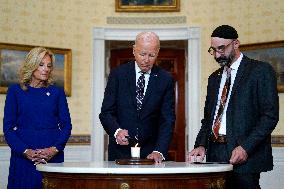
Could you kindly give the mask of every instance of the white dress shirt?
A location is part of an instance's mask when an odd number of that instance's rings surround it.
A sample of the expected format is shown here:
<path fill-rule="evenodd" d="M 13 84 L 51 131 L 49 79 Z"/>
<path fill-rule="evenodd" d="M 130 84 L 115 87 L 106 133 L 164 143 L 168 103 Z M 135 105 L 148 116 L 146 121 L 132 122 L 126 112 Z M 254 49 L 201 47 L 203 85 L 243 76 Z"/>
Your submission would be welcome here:
<path fill-rule="evenodd" d="M 226 103 L 224 108 L 222 117 L 221 118 L 221 123 L 219 131 L 220 136 L 221 135 L 226 135 L 226 113 L 229 101 L 230 101 L 230 97 L 231 93 L 234 83 L 239 66 L 241 61 L 243 57 L 243 54 L 241 53 L 239 58 L 230 66 L 231 70 L 231 83 L 229 92 Z M 212 125 L 212 129 L 213 129 L 214 123 L 214 121 L 216 118 L 220 104 L 222 91 L 226 81 L 226 70 L 224 69 L 223 71 L 221 80 L 219 89 L 218 100 L 215 111 L 215 113 Z"/>

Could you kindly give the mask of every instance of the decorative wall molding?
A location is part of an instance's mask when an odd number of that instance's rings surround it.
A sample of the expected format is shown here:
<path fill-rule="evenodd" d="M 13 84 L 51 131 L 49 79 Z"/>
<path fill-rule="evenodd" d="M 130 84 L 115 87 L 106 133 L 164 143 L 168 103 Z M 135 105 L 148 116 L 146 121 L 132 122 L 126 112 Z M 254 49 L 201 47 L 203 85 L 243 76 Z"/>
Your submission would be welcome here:
<path fill-rule="evenodd" d="M 190 40 L 199 39 L 200 37 L 201 32 L 199 27 L 182 27 L 160 28 L 141 28 L 137 29 L 133 28 L 103 28 L 95 27 L 93 30 L 93 38 L 94 42 L 104 42 L 105 40 L 124 41 L 134 41 L 136 36 L 139 32 L 146 31 L 152 31 L 158 34 L 159 37 L 161 41 L 174 40 Z M 94 60 L 95 61 L 99 61 L 97 56 Z M 96 48 L 96 44 L 94 44 L 94 48 Z M 105 61 L 104 57 L 101 58 Z M 105 65 L 101 66 L 104 67 Z M 97 72 L 94 73 L 98 74 Z M 96 53 L 96 51 L 93 52 Z"/>
<path fill-rule="evenodd" d="M 71 135 L 67 143 L 67 145 L 90 145 L 91 143 L 91 135 Z M 273 147 L 284 147 L 284 135 L 273 135 L 272 138 L 271 142 Z M 0 135 L 0 146 L 7 146 L 4 135 Z"/>
<path fill-rule="evenodd" d="M 174 16 L 170 17 L 107 17 L 106 20 L 107 24 L 117 24 L 121 25 L 122 24 L 134 25 L 152 24 L 156 25 L 175 24 L 186 24 L 187 21 L 186 16 Z"/>
<path fill-rule="evenodd" d="M 67 143 L 67 145 L 90 145 L 91 141 L 91 136 L 89 135 L 71 135 Z M 7 146 L 7 143 L 6 143 L 4 135 L 0 135 L 0 146 Z"/>
<path fill-rule="evenodd" d="M 284 135 L 273 135 L 271 141 L 273 147 L 284 147 Z"/>
<path fill-rule="evenodd" d="M 7 145 L 7 143 L 6 143 L 4 135 L 0 135 L 0 146 Z"/>
<path fill-rule="evenodd" d="M 67 143 L 67 145 L 90 145 L 91 143 L 91 136 L 89 135 L 71 135 Z"/>

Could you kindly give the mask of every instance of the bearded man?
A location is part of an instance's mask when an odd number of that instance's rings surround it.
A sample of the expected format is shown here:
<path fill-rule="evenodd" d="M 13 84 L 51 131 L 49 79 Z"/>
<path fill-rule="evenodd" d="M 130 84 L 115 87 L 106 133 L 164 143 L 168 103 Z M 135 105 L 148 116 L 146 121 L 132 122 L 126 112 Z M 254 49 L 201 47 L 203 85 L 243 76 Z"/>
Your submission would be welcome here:
<path fill-rule="evenodd" d="M 196 139 L 194 149 L 188 153 L 187 160 L 196 159 L 202 159 L 206 156 L 207 161 L 212 162 L 226 162 L 234 165 L 232 175 L 227 183 L 227 188 L 260 189 L 259 181 L 261 172 L 269 171 L 273 169 L 273 162 L 271 142 L 271 134 L 277 124 L 279 117 L 279 99 L 277 89 L 277 81 L 275 72 L 270 64 L 251 59 L 242 54 L 239 48 L 240 44 L 237 31 L 232 26 L 226 25 L 221 25 L 214 30 L 211 36 L 211 45 L 208 51 L 214 58 L 221 67 L 209 76 L 207 89 L 207 93 L 204 111 L 204 117 L 201 122 L 201 128 Z"/>

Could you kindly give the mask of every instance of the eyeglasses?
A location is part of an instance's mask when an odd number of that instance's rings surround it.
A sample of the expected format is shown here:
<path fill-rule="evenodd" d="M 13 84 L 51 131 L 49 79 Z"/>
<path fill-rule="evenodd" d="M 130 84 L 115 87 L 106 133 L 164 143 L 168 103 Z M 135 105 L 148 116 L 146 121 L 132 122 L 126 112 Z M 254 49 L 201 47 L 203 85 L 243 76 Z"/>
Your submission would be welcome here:
<path fill-rule="evenodd" d="M 219 47 L 215 48 L 211 46 L 208 50 L 209 54 L 213 55 L 217 52 L 221 54 L 225 52 L 226 48 L 234 41 L 236 40 L 232 40 L 229 44 L 225 45 L 217 46 Z"/>

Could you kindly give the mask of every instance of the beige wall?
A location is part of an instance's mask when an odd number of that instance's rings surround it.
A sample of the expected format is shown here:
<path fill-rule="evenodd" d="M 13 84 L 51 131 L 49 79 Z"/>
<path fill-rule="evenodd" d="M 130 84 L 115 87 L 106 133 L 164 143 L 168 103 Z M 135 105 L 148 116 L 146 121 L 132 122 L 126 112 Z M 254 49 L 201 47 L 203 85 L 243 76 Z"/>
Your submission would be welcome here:
<path fill-rule="evenodd" d="M 239 33 L 241 43 L 253 43 L 270 41 L 283 40 L 284 36 L 284 2 L 281 0 L 230 0 L 232 1 L 222 0 L 217 1 L 209 0 L 181 0 L 181 11 L 176 13 L 116 13 L 114 10 L 114 0 L 108 0 L 105 1 L 97 0 L 0 0 L 0 42 L 36 45 L 65 48 L 71 48 L 73 53 L 72 76 L 72 96 L 68 98 L 68 101 L 73 123 L 73 134 L 89 134 L 91 130 L 91 76 L 92 52 L 92 27 L 121 27 L 118 25 L 109 25 L 105 22 L 107 17 L 156 17 L 186 16 L 188 22 L 181 26 L 196 26 L 200 27 L 202 32 L 201 36 L 202 56 L 201 62 L 202 72 L 202 96 L 200 97 L 202 101 L 202 107 L 205 96 L 208 75 L 218 67 L 218 66 L 207 53 L 207 49 L 210 44 L 210 34 L 215 27 L 222 24 L 229 24 L 235 26 Z M 279 123 L 274 133 L 284 135 L 284 119 L 281 115 Z M 5 95 L 0 95 L 0 121 L 3 117 L 3 111 Z M 280 94 L 280 115 L 284 113 L 284 94 Z M 140 27 L 154 27 L 161 26 L 157 25 L 151 26 L 124 25 L 120 26 L 133 28 Z M 2 134 L 2 120 L 0 123 L 1 132 Z M 171 27 L 170 24 L 165 27 Z"/>

